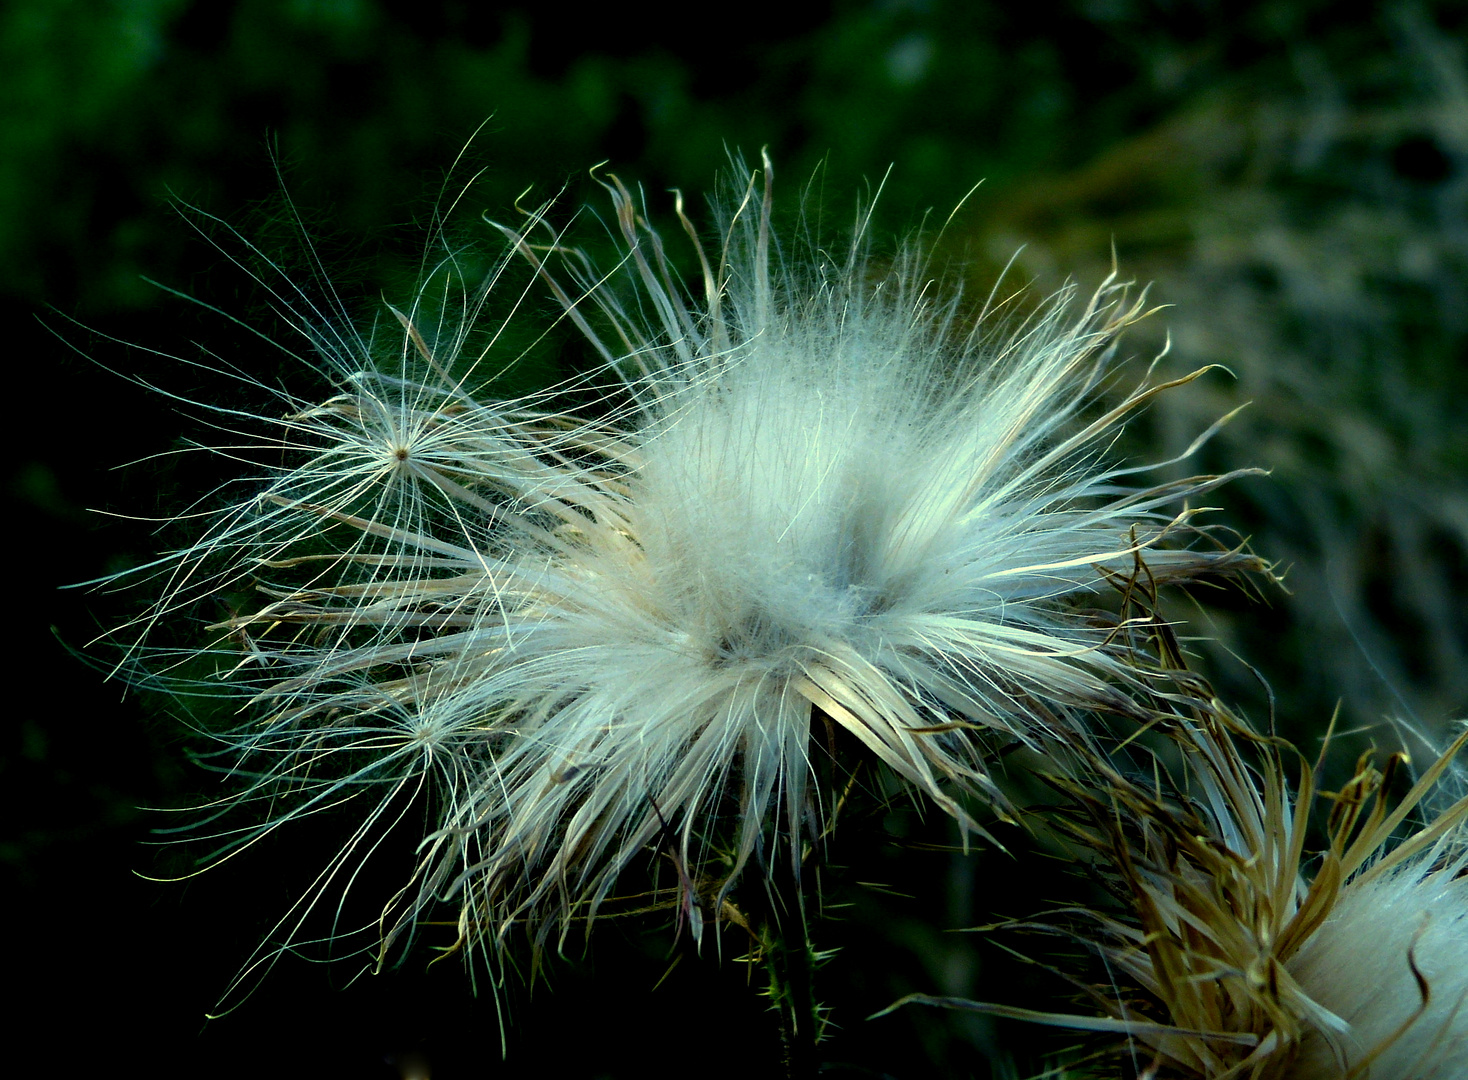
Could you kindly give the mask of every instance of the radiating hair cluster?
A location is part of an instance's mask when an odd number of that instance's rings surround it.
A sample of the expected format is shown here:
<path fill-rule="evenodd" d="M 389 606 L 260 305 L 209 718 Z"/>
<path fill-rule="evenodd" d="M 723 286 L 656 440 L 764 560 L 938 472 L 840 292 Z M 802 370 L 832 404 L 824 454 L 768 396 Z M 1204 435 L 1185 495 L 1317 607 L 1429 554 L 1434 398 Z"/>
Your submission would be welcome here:
<path fill-rule="evenodd" d="M 629 865 L 663 851 L 677 864 L 676 903 L 695 924 L 722 913 L 741 878 L 805 856 L 834 798 L 817 780 L 832 749 L 871 762 L 974 831 L 976 806 L 1005 807 L 988 762 L 1005 744 L 1084 740 L 1099 716 L 1146 722 L 1168 677 L 1117 597 L 1261 565 L 1199 524 L 1197 498 L 1221 481 L 1113 459 L 1122 425 L 1172 383 L 1123 385 L 1113 370 L 1118 335 L 1146 309 L 1112 279 L 1088 298 L 1067 288 L 1024 317 L 965 300 L 932 279 L 920 250 L 871 260 L 863 219 L 845 255 L 783 250 L 773 234 L 769 166 L 738 184 L 710 246 L 677 207 L 697 266 L 686 287 L 631 192 L 608 178 L 619 260 L 597 270 L 539 213 L 505 234 L 507 255 L 447 320 L 448 305 L 425 294 L 392 314 L 401 334 L 387 354 L 281 285 L 275 293 L 336 390 L 315 401 L 287 393 L 288 415 L 261 429 L 272 463 L 247 497 L 218 511 L 197 541 L 153 567 L 167 583 L 144 631 L 215 604 L 215 639 L 200 649 L 244 698 L 245 719 L 224 738 L 244 804 L 269 806 L 269 817 L 233 842 L 325 809 L 360 806 L 356 828 L 279 931 L 287 938 L 312 905 L 349 879 L 388 830 L 419 828 L 416 862 L 381 917 L 384 946 L 442 902 L 457 910 L 461 943 L 499 947 L 517 925 L 543 936 L 593 916 Z M 503 328 L 472 325 L 515 261 L 587 343 L 584 372 L 539 394 L 496 397 Z"/>

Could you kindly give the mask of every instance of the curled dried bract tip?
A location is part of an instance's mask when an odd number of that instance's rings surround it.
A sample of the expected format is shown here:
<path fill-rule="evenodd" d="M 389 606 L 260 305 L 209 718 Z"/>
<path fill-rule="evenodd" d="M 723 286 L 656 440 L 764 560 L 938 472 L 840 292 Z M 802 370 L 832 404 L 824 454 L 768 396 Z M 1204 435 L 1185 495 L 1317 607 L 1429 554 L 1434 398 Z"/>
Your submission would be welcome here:
<path fill-rule="evenodd" d="M 175 560 L 154 623 L 208 591 L 253 582 L 260 603 L 221 622 L 217 649 L 254 718 L 230 738 L 252 783 L 242 800 L 272 799 L 272 825 L 358 798 L 365 824 L 334 859 L 304 910 L 426 790 L 436 801 L 413 876 L 382 916 L 389 942 L 441 900 L 458 906 L 461 942 L 498 946 L 517 923 L 545 932 L 593 916 L 627 865 L 657 849 L 678 863 L 679 908 L 693 927 L 716 914 L 748 865 L 802 858 L 834 796 L 813 783 L 819 756 L 837 742 L 896 773 L 915 793 L 976 830 L 959 797 L 976 793 L 1004 809 L 984 762 L 995 740 L 1039 744 L 1062 727 L 1078 737 L 1093 712 L 1145 717 L 1153 663 L 1093 598 L 1140 574 L 1161 587 L 1262 565 L 1197 525 L 1194 498 L 1227 478 L 1201 476 L 1150 485 L 1107 455 L 1122 423 L 1159 393 L 1199 374 L 1102 402 L 1119 334 L 1145 310 L 1112 279 L 1086 300 L 1069 287 L 1017 326 L 986 312 L 971 326 L 957 295 L 944 295 L 914 252 L 879 274 L 865 258 L 864 223 L 844 260 L 813 250 L 777 256 L 768 165 L 739 186 L 713 254 L 696 245 L 702 288 L 683 288 L 625 186 L 607 180 L 623 252 L 614 272 L 600 277 L 539 215 L 505 236 L 602 361 L 573 387 L 508 401 L 483 388 L 497 355 L 465 353 L 466 334 L 424 327 L 423 304 L 400 314 L 401 347 L 385 361 L 352 351 L 350 337 L 310 336 L 342 374 L 339 393 L 284 420 L 275 445 L 287 463 Z"/>

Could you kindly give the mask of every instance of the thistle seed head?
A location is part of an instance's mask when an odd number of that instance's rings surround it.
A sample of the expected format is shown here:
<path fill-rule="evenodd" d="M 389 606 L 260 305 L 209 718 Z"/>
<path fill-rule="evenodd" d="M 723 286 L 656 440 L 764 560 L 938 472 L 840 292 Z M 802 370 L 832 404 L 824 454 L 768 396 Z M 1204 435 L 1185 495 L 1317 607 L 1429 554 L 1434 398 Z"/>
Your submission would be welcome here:
<path fill-rule="evenodd" d="M 1366 754 L 1341 792 L 1316 792 L 1313 768 L 1303 762 L 1293 793 L 1284 764 L 1292 752 L 1243 728 L 1220 704 L 1172 730 L 1186 760 L 1184 782 L 1175 788 L 1138 782 L 1098 763 L 1092 788 L 1070 785 L 1090 824 L 1070 827 L 1071 835 L 1093 849 L 1111 876 L 1119 907 L 1092 914 L 1110 971 L 1123 981 L 1093 991 L 1110 1016 L 1100 1020 L 1054 1016 L 1048 1022 L 1127 1034 L 1118 1053 L 1150 1067 L 1155 1075 L 1210 1080 L 1318 1080 L 1340 1077 L 1382 1080 L 1446 1080 L 1468 1069 L 1468 859 L 1464 848 L 1468 798 L 1448 807 L 1403 839 L 1399 828 L 1428 799 L 1468 737 L 1459 738 L 1396 803 L 1390 793 L 1406 762 L 1400 753 L 1378 771 Z M 1317 797 L 1331 804 L 1326 848 L 1313 852 L 1306 841 L 1311 808 Z"/>
<path fill-rule="evenodd" d="M 225 682 L 243 690 L 249 720 L 225 738 L 248 802 L 269 804 L 267 829 L 346 801 L 362 807 L 361 823 L 279 931 L 286 936 L 422 794 L 433 801 L 415 867 L 379 923 L 384 947 L 440 901 L 458 907 L 461 942 L 497 947 L 517 923 L 545 932 L 593 916 L 627 866 L 653 848 L 674 854 L 686 913 L 715 913 L 748 866 L 803 858 L 834 798 L 813 781 L 836 734 L 973 831 L 969 795 L 1005 806 L 985 763 L 997 744 L 1081 737 L 1096 713 L 1146 719 L 1160 666 L 1102 600 L 1141 578 L 1152 588 L 1262 565 L 1196 525 L 1194 499 L 1224 478 L 1138 482 L 1145 469 L 1111 461 L 1110 448 L 1125 420 L 1177 380 L 1115 396 L 1111 368 L 1119 335 L 1145 308 L 1112 279 L 1087 300 L 1066 288 L 1026 320 L 1007 323 L 989 306 L 975 321 L 911 253 L 886 270 L 867 261 L 862 227 L 844 259 L 813 250 L 783 261 L 773 233 L 768 164 L 737 193 L 713 255 L 695 241 L 702 286 L 684 289 L 626 187 L 608 178 L 622 260 L 603 276 L 538 215 L 504 236 L 598 358 L 593 373 L 544 393 L 504 400 L 487 388 L 500 334 L 480 353 L 428 298 L 394 316 L 402 338 L 384 361 L 352 334 L 318 325 L 305 305 L 286 304 L 339 389 L 320 403 L 296 402 L 268 442 L 279 464 L 250 497 L 220 512 L 197 542 L 154 566 L 167 583 L 141 637 L 203 597 L 249 589 L 255 598 L 217 623 L 213 650 Z M 469 321 L 480 311 L 472 289 L 460 312 Z M 485 288 L 503 288 L 501 263 Z"/>

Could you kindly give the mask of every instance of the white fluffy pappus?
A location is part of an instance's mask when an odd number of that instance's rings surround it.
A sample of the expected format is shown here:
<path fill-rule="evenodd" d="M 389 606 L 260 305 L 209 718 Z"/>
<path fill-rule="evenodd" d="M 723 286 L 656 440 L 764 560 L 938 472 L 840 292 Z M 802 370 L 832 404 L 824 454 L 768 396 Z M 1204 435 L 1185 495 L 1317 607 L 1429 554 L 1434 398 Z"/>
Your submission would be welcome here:
<path fill-rule="evenodd" d="M 832 731 L 971 829 L 964 792 L 1004 805 L 984 763 L 996 743 L 1042 744 L 1058 725 L 1075 738 L 1094 711 L 1146 719 L 1156 666 L 1099 598 L 1132 585 L 1147 589 L 1261 566 L 1197 526 L 1187 501 L 1228 478 L 1195 477 L 1148 486 L 1106 456 L 1121 424 L 1156 394 L 1199 374 L 1102 401 L 1119 333 L 1144 312 L 1114 281 L 1082 303 L 1069 288 L 1008 329 L 986 311 L 972 325 L 914 256 L 881 273 L 864 257 L 864 225 L 843 261 L 812 250 L 787 267 L 771 234 L 768 162 L 734 200 L 715 259 L 696 244 L 703 282 L 697 300 L 679 284 L 624 186 L 608 181 L 624 258 L 602 278 L 537 215 L 509 243 L 601 358 L 595 374 L 539 395 L 504 401 L 485 388 L 501 362 L 495 331 L 483 352 L 469 348 L 476 290 L 452 324 L 427 297 L 397 317 L 403 336 L 387 357 L 297 296 L 277 294 L 341 390 L 319 405 L 295 400 L 269 445 L 282 463 L 253 497 L 222 511 L 198 542 L 153 566 L 168 584 L 144 631 L 208 595 L 251 587 L 268 602 L 219 623 L 218 667 L 249 696 L 250 722 L 223 738 L 247 785 L 238 802 L 269 805 L 269 820 L 227 840 L 238 845 L 309 813 L 361 801 L 362 822 L 277 931 L 288 938 L 327 892 L 341 887 L 421 794 L 433 800 L 415 871 L 381 916 L 383 948 L 443 900 L 459 907 L 460 943 L 498 946 L 516 923 L 548 928 L 591 918 L 626 866 L 652 848 L 677 852 L 680 909 L 695 922 L 720 911 L 747 864 L 802 857 L 831 801 L 812 781 Z M 592 404 L 565 405 L 601 381 Z"/>
<path fill-rule="evenodd" d="M 1341 1023 L 1338 1029 L 1321 1025 L 1306 1038 L 1291 1076 L 1300 1080 L 1329 1080 L 1342 1076 L 1372 1080 L 1455 1080 L 1468 1075 L 1468 861 L 1464 855 L 1444 859 L 1440 849 L 1383 873 L 1349 882 L 1343 888 L 1329 919 L 1312 935 L 1287 967 L 1303 991 Z"/>

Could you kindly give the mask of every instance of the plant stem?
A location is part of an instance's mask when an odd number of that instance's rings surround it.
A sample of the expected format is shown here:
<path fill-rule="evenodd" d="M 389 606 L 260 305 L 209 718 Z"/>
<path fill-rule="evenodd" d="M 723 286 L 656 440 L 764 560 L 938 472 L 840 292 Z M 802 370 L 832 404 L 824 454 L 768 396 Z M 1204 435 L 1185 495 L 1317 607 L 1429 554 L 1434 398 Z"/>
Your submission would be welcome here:
<path fill-rule="evenodd" d="M 789 927 L 790 933 L 774 923 L 766 923 L 762 933 L 762 940 L 769 995 L 779 1015 L 782 1066 L 787 1080 L 805 1080 L 816 1075 L 817 1063 L 815 1048 L 818 1023 L 813 983 L 813 967 L 810 945 L 803 923 L 796 912 L 798 926 Z"/>
<path fill-rule="evenodd" d="M 818 1063 L 815 1048 L 820 1026 L 814 986 L 814 957 L 803 909 L 798 867 L 787 856 L 776 855 L 766 880 L 754 886 L 747 897 L 750 922 L 758 936 L 761 961 L 767 980 L 766 994 L 778 1016 L 780 1038 L 782 1075 L 789 1080 L 807 1080 L 816 1076 Z"/>

